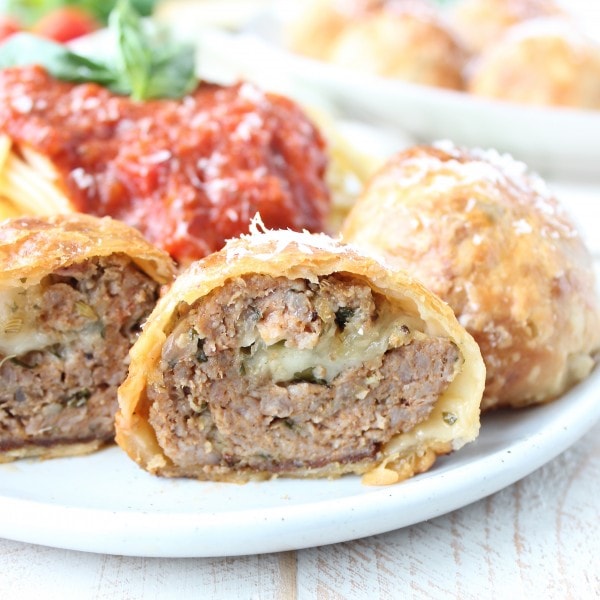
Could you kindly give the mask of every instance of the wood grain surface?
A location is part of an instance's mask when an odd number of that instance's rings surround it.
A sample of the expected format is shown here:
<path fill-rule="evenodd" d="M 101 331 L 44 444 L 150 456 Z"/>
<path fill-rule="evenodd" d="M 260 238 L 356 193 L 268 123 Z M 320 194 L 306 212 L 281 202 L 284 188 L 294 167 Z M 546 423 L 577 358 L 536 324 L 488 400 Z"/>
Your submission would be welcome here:
<path fill-rule="evenodd" d="M 396 598 L 446 600 L 541 598 L 575 600 L 600 598 L 600 423 L 570 449 L 523 480 L 487 498 L 442 517 L 400 530 L 351 542 L 293 552 L 217 559 L 167 559 L 109 556 L 54 549 L 0 539 L 0 599 L 114 600 L 186 599 L 190 598 L 256 600 L 278 599 L 305 600 L 371 600 Z"/>

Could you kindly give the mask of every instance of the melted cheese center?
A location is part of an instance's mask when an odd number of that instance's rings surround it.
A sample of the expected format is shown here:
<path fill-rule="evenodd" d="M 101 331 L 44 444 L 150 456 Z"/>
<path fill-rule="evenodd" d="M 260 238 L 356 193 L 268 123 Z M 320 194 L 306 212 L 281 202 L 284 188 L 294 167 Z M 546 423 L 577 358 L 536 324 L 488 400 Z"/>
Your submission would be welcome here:
<path fill-rule="evenodd" d="M 13 288 L 0 290 L 0 355 L 7 357 L 19 356 L 35 350 L 43 350 L 55 344 L 65 344 L 75 339 L 82 334 L 83 328 L 88 336 L 93 331 L 101 332 L 102 325 L 93 308 L 82 301 L 76 301 L 72 307 L 79 317 L 83 317 L 86 322 L 86 326 L 80 325 L 71 329 L 65 330 L 55 328 L 52 322 L 45 322 L 43 317 L 44 293 L 46 286 L 43 282 L 26 288 Z M 61 307 L 64 312 L 66 307 Z"/>
<path fill-rule="evenodd" d="M 41 285 L 31 286 L 28 290 L 17 288 L 0 291 L 0 352 L 6 356 L 18 356 L 33 350 L 42 349 L 58 342 L 58 332 L 48 331 L 40 332 L 37 322 L 42 295 Z"/>
<path fill-rule="evenodd" d="M 319 338 L 315 347 L 306 349 L 291 347 L 282 341 L 268 346 L 260 336 L 252 346 L 250 354 L 242 361 L 245 372 L 256 378 L 267 378 L 275 382 L 287 382 L 296 380 L 317 381 L 329 383 L 344 370 L 366 364 L 379 358 L 390 348 L 395 348 L 406 344 L 419 335 L 423 325 L 418 318 L 399 315 L 391 306 L 386 305 L 380 313 L 376 322 L 366 330 L 363 326 L 353 327 L 350 323 L 341 333 L 332 322 Z"/>

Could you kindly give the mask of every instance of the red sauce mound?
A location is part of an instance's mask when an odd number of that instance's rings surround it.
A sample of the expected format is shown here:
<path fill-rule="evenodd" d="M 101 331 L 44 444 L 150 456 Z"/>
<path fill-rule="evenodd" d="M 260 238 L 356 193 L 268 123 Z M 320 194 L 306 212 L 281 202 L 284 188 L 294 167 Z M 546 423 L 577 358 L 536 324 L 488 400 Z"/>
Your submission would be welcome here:
<path fill-rule="evenodd" d="M 9 68 L 0 73 L 0 131 L 6 133 L 16 144 L 29 146 L 52 161 L 60 176 L 60 182 L 76 210 L 102 216 L 111 215 L 139 229 L 152 242 L 170 252 L 179 261 L 188 262 L 219 249 L 227 239 L 248 231 L 249 221 L 258 211 L 267 227 L 323 231 L 329 208 L 329 194 L 324 180 L 326 157 L 323 141 L 318 131 L 291 100 L 265 92 L 246 82 L 229 88 L 202 83 L 194 93 L 182 99 L 134 102 L 94 84 L 73 84 L 55 80 L 39 67 Z"/>

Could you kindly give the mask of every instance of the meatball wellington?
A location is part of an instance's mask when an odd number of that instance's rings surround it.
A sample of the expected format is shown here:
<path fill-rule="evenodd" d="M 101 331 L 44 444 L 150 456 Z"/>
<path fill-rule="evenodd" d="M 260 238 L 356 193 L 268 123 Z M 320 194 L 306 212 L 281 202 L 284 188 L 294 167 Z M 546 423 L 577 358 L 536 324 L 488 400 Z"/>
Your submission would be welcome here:
<path fill-rule="evenodd" d="M 405 273 L 393 270 L 324 235 L 281 231 L 258 232 L 255 227 L 252 234 L 228 242 L 224 249 L 188 267 L 158 303 L 131 352 L 130 374 L 119 390 L 120 410 L 116 416 L 117 442 L 140 466 L 154 474 L 240 482 L 277 476 L 328 477 L 351 473 L 365 474 L 365 483 L 390 484 L 430 468 L 436 456 L 458 449 L 478 435 L 480 403 L 485 375 L 479 348 L 446 305 Z"/>
<path fill-rule="evenodd" d="M 152 246 L 135 230 L 116 220 L 75 214 L 68 216 L 17 218 L 0 222 L 0 462 L 30 456 L 52 457 L 80 454 L 92 451 L 114 439 L 114 417 L 117 407 L 117 387 L 126 377 L 129 349 L 156 302 L 161 285 L 170 281 L 175 272 L 169 255 Z"/>
<path fill-rule="evenodd" d="M 506 406 L 519 407 L 550 401 L 590 374 L 595 362 L 595 355 L 600 349 L 600 301 L 596 292 L 592 258 L 570 217 L 540 178 L 528 172 L 524 164 L 492 151 L 458 148 L 447 142 L 428 147 L 415 147 L 395 155 L 374 177 L 346 219 L 342 237 L 410 272 L 450 305 L 460 321 L 479 343 L 487 368 L 487 382 L 482 405 L 484 409 Z"/>

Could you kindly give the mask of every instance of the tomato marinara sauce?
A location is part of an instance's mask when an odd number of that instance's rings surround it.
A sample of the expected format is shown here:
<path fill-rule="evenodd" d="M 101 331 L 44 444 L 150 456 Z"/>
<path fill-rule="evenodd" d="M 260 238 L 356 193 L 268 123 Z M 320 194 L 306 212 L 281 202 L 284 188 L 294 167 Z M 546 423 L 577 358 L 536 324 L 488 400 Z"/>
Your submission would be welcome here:
<path fill-rule="evenodd" d="M 329 193 L 324 179 L 327 161 L 324 142 L 317 129 L 291 100 L 264 92 L 248 82 L 229 87 L 201 83 L 194 92 L 180 100 L 159 100 L 135 102 L 95 84 L 74 84 L 56 80 L 40 67 L 18 67 L 0 71 L 0 132 L 9 136 L 17 146 L 28 147 L 50 160 L 57 172 L 59 183 L 77 211 L 116 217 L 141 230 L 148 239 L 184 263 L 218 250 L 226 240 L 247 231 L 251 219 L 258 211 L 266 227 L 316 231 L 324 230 L 329 207 Z"/>

